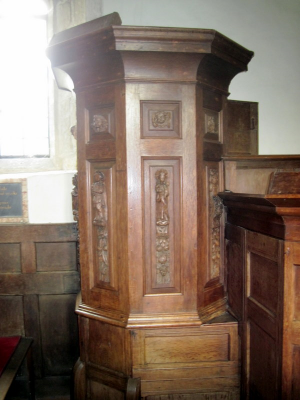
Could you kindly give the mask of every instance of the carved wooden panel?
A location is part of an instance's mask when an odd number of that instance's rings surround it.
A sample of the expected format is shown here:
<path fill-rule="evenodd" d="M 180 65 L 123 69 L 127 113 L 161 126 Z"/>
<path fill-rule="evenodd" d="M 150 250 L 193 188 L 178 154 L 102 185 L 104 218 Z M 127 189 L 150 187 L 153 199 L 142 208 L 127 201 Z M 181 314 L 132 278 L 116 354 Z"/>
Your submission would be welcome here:
<path fill-rule="evenodd" d="M 207 109 L 204 109 L 204 138 L 208 140 L 220 141 L 220 113 L 216 111 Z"/>
<path fill-rule="evenodd" d="M 144 255 L 146 286 L 146 293 L 155 293 L 176 292 L 180 292 L 181 258 L 180 238 L 181 224 L 181 210 L 180 159 L 153 160 L 143 159 L 143 166 L 144 190 Z"/>
<path fill-rule="evenodd" d="M 86 110 L 87 118 L 89 126 L 89 130 L 88 141 L 91 142 L 97 141 L 105 139 L 115 139 L 115 114 L 113 105 L 99 105 L 98 107 L 94 107 L 88 110 Z"/>
<path fill-rule="evenodd" d="M 208 195 L 208 225 L 209 233 L 208 237 L 210 238 L 209 249 L 209 269 L 208 273 L 209 275 L 209 279 L 214 279 L 220 275 L 221 259 L 221 246 L 222 236 L 221 228 L 223 208 L 221 199 L 217 195 L 220 190 L 220 176 L 218 166 L 216 163 L 215 167 L 208 166 L 207 169 Z"/>
<path fill-rule="evenodd" d="M 146 101 L 141 101 L 141 128 L 142 126 L 141 137 L 144 138 L 164 138 L 162 137 L 169 138 L 169 137 L 176 138 L 181 138 L 181 103 L 179 102 Z"/>
<path fill-rule="evenodd" d="M 78 182 L 78 173 L 77 173 L 73 176 L 72 181 L 73 185 L 73 189 L 71 193 L 72 197 L 72 206 L 73 218 L 75 222 L 78 222 Z"/>
<path fill-rule="evenodd" d="M 93 256 L 93 280 L 92 287 L 116 289 L 116 273 L 114 252 L 115 246 L 114 239 L 115 241 L 114 220 L 116 203 L 115 196 L 116 192 L 114 188 L 115 182 L 115 165 L 112 161 L 107 163 L 90 163 L 90 183 L 91 214 L 92 238 L 91 249 Z"/>

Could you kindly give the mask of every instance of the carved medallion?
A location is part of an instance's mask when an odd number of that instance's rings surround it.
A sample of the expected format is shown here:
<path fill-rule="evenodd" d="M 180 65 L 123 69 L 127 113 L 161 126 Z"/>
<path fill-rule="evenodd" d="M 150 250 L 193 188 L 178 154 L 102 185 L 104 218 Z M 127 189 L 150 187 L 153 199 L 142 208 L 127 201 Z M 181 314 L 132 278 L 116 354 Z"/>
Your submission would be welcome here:
<path fill-rule="evenodd" d="M 211 278 L 214 278 L 220 275 L 219 274 L 221 261 L 220 254 L 221 256 L 220 243 L 221 219 L 223 210 L 223 206 L 221 200 L 217 195 L 219 188 L 219 173 L 217 169 L 209 169 L 209 215 L 210 221 L 211 243 L 211 251 L 210 270 Z"/>
<path fill-rule="evenodd" d="M 169 192 L 168 173 L 165 169 L 161 169 L 156 171 L 155 175 L 156 183 L 155 187 L 156 197 L 156 253 L 157 283 L 159 284 L 170 283 L 170 262 L 169 239 L 169 221 L 168 202 Z"/>
<path fill-rule="evenodd" d="M 93 184 L 91 186 L 92 201 L 93 207 L 93 223 L 97 229 L 97 264 L 99 272 L 100 281 L 105 282 L 109 282 L 110 280 L 109 270 L 108 249 L 108 220 L 107 197 L 105 181 L 105 176 L 103 172 L 96 170 L 94 174 L 93 180 Z"/>
<path fill-rule="evenodd" d="M 181 102 L 165 101 L 141 101 L 141 138 L 181 138 Z"/>
<path fill-rule="evenodd" d="M 172 113 L 171 111 L 165 111 L 161 110 L 163 111 L 152 111 L 151 114 L 152 114 L 151 117 L 152 126 L 157 129 L 171 129 Z"/>
<path fill-rule="evenodd" d="M 105 115 L 98 114 L 94 114 L 93 117 L 91 125 L 91 127 L 95 133 L 104 133 L 108 132 L 109 124 L 107 117 L 103 116 Z"/>

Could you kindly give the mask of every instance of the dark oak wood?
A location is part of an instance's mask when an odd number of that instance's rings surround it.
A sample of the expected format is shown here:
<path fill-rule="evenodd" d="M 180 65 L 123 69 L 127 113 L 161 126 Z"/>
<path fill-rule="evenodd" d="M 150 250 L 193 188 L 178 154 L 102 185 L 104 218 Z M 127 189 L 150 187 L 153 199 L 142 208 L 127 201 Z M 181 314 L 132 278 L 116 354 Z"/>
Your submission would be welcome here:
<path fill-rule="evenodd" d="M 298 292 L 300 285 L 298 266 L 300 261 L 300 196 L 296 194 L 281 194 L 284 185 L 281 180 L 272 179 L 270 192 L 280 192 L 280 194 L 255 195 L 224 193 L 220 194 L 227 209 L 226 237 L 227 283 L 229 298 L 229 306 L 240 322 L 242 363 L 242 399 L 298 399 L 300 395 L 299 388 L 299 346 L 300 342 L 299 327 L 299 309 Z M 297 176 L 294 172 L 281 172 L 293 190 L 298 185 L 292 183 Z"/>
<path fill-rule="evenodd" d="M 75 300 L 79 289 L 79 273 L 77 269 L 76 250 L 77 235 L 73 224 L 53 224 L 37 225 L 2 225 L 0 229 L 0 257 L 1 261 L 0 282 L 1 291 L 0 296 L 1 321 L 0 326 L 0 335 L 5 336 L 17 335 L 30 337 L 34 339 L 32 352 L 37 392 L 38 397 L 44 397 L 50 390 L 53 395 L 61 395 L 59 387 L 62 382 L 62 389 L 69 391 L 71 373 L 74 363 L 78 356 L 78 338 L 76 317 L 74 313 Z M 22 385 L 14 392 L 15 396 L 22 396 Z"/>
<path fill-rule="evenodd" d="M 54 70 L 68 74 L 73 79 L 77 100 L 78 180 L 78 216 L 80 240 L 81 292 L 76 308 L 79 319 L 81 346 L 80 358 L 75 369 L 75 395 L 77 399 L 128 398 L 131 379 L 141 379 L 141 397 L 181 395 L 239 398 L 239 372 L 237 322 L 232 319 L 205 324 L 226 311 L 225 280 L 223 264 L 223 222 L 222 207 L 216 193 L 224 189 L 222 157 L 224 153 L 225 122 L 230 113 L 226 108 L 229 84 L 236 74 L 245 70 L 254 54 L 214 30 L 101 25 L 101 19 L 59 34 L 53 38 L 47 51 Z"/>

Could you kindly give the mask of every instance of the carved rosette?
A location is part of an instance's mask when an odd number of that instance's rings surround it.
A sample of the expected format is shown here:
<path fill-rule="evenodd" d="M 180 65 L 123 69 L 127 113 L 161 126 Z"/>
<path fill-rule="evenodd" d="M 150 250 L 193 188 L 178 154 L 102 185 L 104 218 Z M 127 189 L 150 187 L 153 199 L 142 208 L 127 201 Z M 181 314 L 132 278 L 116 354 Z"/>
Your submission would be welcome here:
<path fill-rule="evenodd" d="M 168 173 L 164 168 L 156 171 L 155 175 L 156 183 L 155 187 L 156 197 L 156 269 L 157 273 L 156 278 L 158 284 L 165 284 L 170 283 L 170 262 L 169 239 L 169 217 L 168 204 L 169 190 Z"/>
<path fill-rule="evenodd" d="M 211 253 L 210 270 L 211 278 L 219 277 L 221 258 L 220 240 L 221 228 L 221 219 L 223 208 L 221 200 L 217 195 L 219 188 L 219 173 L 217 169 L 209 169 L 209 214 L 210 222 L 211 242 L 210 244 L 211 248 L 210 255 Z"/>
<path fill-rule="evenodd" d="M 167 111 L 161 110 L 163 111 L 154 111 L 153 110 L 151 119 L 152 125 L 153 127 L 157 129 L 171 129 L 171 123 L 172 113 L 171 111 Z"/>
<path fill-rule="evenodd" d="M 96 170 L 94 174 L 93 181 L 91 187 L 93 210 L 93 223 L 97 230 L 97 264 L 99 272 L 100 281 L 105 282 L 109 282 L 110 280 L 109 270 L 108 249 L 108 220 L 107 197 L 105 181 L 105 176 L 103 172 Z"/>

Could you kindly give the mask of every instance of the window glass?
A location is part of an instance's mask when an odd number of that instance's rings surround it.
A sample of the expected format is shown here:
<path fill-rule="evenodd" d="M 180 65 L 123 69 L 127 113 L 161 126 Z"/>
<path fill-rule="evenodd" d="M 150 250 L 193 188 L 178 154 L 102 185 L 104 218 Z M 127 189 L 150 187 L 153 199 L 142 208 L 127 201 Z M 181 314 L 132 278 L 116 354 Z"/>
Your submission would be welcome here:
<path fill-rule="evenodd" d="M 45 49 L 47 45 L 47 10 L 44 2 L 40 0 L 0 0 L 0 52 L 1 56 L 0 69 L 0 157 L 49 157 L 48 113 L 48 63 L 45 53 Z"/>

